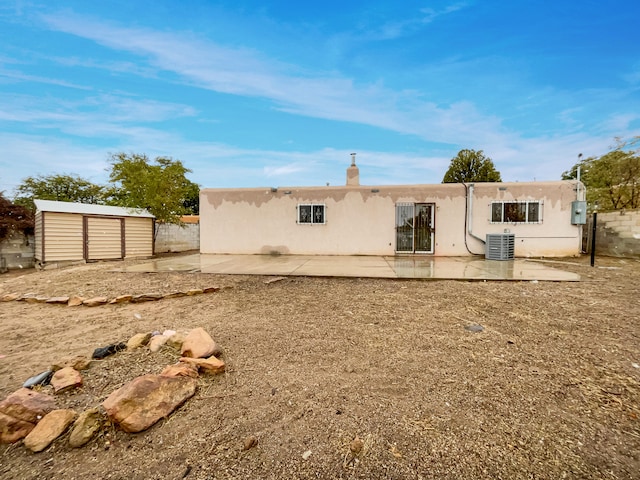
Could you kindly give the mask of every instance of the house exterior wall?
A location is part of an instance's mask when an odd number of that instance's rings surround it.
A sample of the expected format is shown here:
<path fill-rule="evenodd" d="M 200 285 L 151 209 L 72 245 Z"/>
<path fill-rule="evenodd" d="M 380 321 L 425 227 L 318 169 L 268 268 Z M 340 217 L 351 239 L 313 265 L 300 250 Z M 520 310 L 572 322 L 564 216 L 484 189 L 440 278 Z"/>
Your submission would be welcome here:
<path fill-rule="evenodd" d="M 538 182 L 491 184 L 475 183 L 473 205 L 474 204 L 473 233 L 483 238 L 489 233 L 503 233 L 507 230 L 515 235 L 515 255 L 519 257 L 558 257 L 579 255 L 581 248 L 581 226 L 571 224 L 572 201 L 576 200 L 576 183 L 571 181 L 562 182 Z M 491 205 L 492 201 L 541 201 L 541 223 L 513 223 L 491 224 Z"/>
<path fill-rule="evenodd" d="M 571 201 L 576 200 L 575 184 L 571 182 L 536 182 L 532 183 L 498 183 L 476 184 L 470 189 L 461 184 L 416 185 L 410 186 L 367 186 L 235 189 L 203 189 L 200 195 L 200 253 L 255 254 L 360 255 L 394 255 L 396 251 L 396 234 L 395 227 L 396 205 L 400 203 L 429 203 L 434 205 L 435 227 L 434 256 L 462 256 L 472 254 L 484 254 L 483 242 L 466 233 L 465 221 L 470 207 L 468 218 L 473 234 L 483 240 L 487 233 L 502 233 L 507 229 L 516 235 L 516 256 L 562 256 L 579 254 L 579 227 L 570 223 Z M 534 224 L 491 224 L 491 201 L 511 201 L 533 200 L 542 202 L 543 213 L 542 222 Z M 326 224 L 297 224 L 297 205 L 310 203 L 326 205 Z"/>
<path fill-rule="evenodd" d="M 125 258 L 144 257 L 149 257 L 153 255 L 153 246 L 154 224 L 153 219 L 147 218 L 125 217 Z"/>

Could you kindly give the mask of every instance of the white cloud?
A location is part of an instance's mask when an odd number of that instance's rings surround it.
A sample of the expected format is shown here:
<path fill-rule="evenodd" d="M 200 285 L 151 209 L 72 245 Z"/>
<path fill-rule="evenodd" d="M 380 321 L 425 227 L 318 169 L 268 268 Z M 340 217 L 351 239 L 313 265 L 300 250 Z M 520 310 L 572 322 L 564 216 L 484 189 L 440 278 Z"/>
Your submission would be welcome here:
<path fill-rule="evenodd" d="M 335 75 L 303 75 L 294 67 L 261 57 L 259 53 L 248 49 L 230 48 L 182 35 L 148 30 L 119 27 L 66 14 L 44 16 L 51 28 L 92 40 L 108 47 L 141 55 L 157 68 L 177 74 L 189 84 L 223 93 L 271 99 L 281 111 L 299 115 L 369 125 L 405 134 L 412 134 L 431 141 L 461 143 L 502 135 L 499 118 L 483 116 L 470 102 L 460 102 L 447 106 L 439 106 L 423 100 L 419 93 L 411 91 L 393 91 L 379 84 L 356 85 L 353 80 Z"/>

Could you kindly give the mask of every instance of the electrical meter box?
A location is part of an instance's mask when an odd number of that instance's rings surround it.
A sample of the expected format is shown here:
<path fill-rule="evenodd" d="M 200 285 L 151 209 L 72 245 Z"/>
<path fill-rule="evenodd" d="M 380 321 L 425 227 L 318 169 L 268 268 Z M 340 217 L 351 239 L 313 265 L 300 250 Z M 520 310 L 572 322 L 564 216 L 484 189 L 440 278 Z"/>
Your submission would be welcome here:
<path fill-rule="evenodd" d="M 587 208 L 586 201 L 572 201 L 571 223 L 574 225 L 582 225 L 586 224 L 587 212 Z"/>

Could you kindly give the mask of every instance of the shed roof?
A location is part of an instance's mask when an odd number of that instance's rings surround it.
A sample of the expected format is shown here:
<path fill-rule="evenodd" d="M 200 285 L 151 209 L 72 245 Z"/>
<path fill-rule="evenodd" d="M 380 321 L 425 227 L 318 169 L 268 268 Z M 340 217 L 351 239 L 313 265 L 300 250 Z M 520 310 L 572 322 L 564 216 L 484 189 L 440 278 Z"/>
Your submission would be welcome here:
<path fill-rule="evenodd" d="M 156 218 L 145 209 L 112 206 L 56 201 L 35 199 L 34 202 L 38 211 L 45 212 L 71 213 L 78 214 L 126 217 L 137 217 Z"/>

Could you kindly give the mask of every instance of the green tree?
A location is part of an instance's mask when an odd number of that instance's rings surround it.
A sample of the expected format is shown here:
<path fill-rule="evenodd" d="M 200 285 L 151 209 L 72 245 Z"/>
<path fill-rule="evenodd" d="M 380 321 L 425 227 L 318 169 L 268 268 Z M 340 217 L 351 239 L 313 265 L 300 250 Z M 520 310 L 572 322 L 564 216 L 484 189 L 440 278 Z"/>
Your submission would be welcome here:
<path fill-rule="evenodd" d="M 189 187 L 188 191 L 183 203 L 188 215 L 199 215 L 199 200 L 200 186 L 192 182 Z"/>
<path fill-rule="evenodd" d="M 183 166 L 182 161 L 164 157 L 157 157 L 152 163 L 145 154 L 132 154 L 118 153 L 111 156 L 111 163 L 110 181 L 114 187 L 111 193 L 113 203 L 122 206 L 137 208 L 145 208 L 155 216 L 158 221 L 179 224 L 181 216 L 192 212 L 197 206 L 189 205 L 189 199 L 193 200 L 193 192 L 200 189 L 197 185 L 187 179 L 185 175 L 192 171 Z"/>
<path fill-rule="evenodd" d="M 457 156 L 452 159 L 449 167 L 444 176 L 442 183 L 482 182 L 502 182 L 500 174 L 496 169 L 492 160 L 484 155 L 482 150 L 477 151 L 468 149 L 463 149 L 458 152 Z"/>
<path fill-rule="evenodd" d="M 52 200 L 84 203 L 101 204 L 107 203 L 107 190 L 102 186 L 93 183 L 76 175 L 58 174 L 44 175 L 31 176 L 23 179 L 21 184 L 15 189 L 15 203 L 26 207 L 33 211 L 35 210 L 34 199 Z"/>
<path fill-rule="evenodd" d="M 637 150 L 624 150 L 638 141 L 634 141 L 625 143 L 618 141 L 617 147 L 609 152 L 599 157 L 589 157 L 577 163 L 569 170 L 562 174 L 562 180 L 576 179 L 579 166 L 581 171 L 581 180 L 587 188 L 587 201 L 592 209 L 596 204 L 600 210 L 640 209 L 640 157 Z"/>

